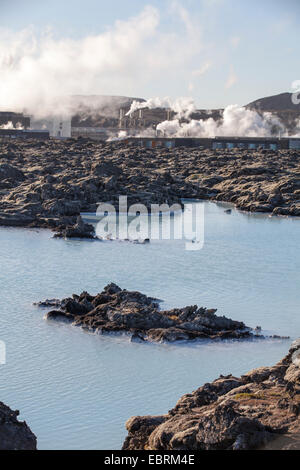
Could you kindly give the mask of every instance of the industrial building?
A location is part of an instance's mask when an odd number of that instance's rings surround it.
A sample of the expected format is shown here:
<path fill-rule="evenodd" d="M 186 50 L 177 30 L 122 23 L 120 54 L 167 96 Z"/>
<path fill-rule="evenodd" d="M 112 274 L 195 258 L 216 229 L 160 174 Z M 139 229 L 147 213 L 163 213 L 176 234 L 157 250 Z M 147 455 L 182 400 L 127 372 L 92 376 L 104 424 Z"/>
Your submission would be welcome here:
<path fill-rule="evenodd" d="M 119 127 L 113 127 L 118 125 L 118 120 L 105 118 L 99 121 L 100 127 L 80 126 L 80 119 L 75 120 L 68 117 L 58 116 L 47 119 L 36 120 L 21 113 L 0 111 L 0 138 L 25 138 L 47 139 L 51 137 L 61 139 L 73 137 L 85 137 L 103 141 L 112 136 L 116 136 L 121 131 L 127 132 L 131 136 L 123 140 L 124 144 L 131 142 L 146 148 L 164 147 L 170 149 L 177 147 L 201 148 L 212 150 L 240 149 L 251 150 L 263 149 L 273 151 L 284 149 L 300 150 L 300 138 L 278 137 L 253 137 L 221 136 L 213 138 L 177 137 L 171 137 L 159 136 L 156 131 L 157 125 L 166 120 L 172 120 L 175 116 L 175 112 L 169 109 L 158 108 L 156 109 L 142 108 L 128 115 L 128 105 L 119 109 Z M 193 118 L 200 117 L 204 119 L 208 112 L 204 110 L 198 110 Z M 208 114 L 218 120 L 221 115 L 221 110 L 213 110 Z M 153 137 L 136 137 L 144 133 L 147 134 L 152 130 Z M 86 124 L 90 123 L 87 118 Z"/>
<path fill-rule="evenodd" d="M 110 128 L 106 127 L 101 128 L 101 127 L 97 128 L 91 127 L 72 127 L 71 130 L 71 137 L 74 138 L 82 137 L 102 141 L 106 140 L 111 136 L 115 136 L 117 132 L 116 133 L 116 128 Z"/>
<path fill-rule="evenodd" d="M 11 123 L 14 128 L 18 127 L 26 129 L 30 127 L 30 117 L 26 116 L 25 117 L 23 113 L 19 113 L 4 111 L 0 111 L 0 128 L 8 125 Z"/>
<path fill-rule="evenodd" d="M 56 116 L 43 119 L 39 119 L 31 118 L 31 127 L 36 130 L 42 130 L 40 131 L 47 130 L 50 136 L 58 139 L 71 138 L 71 118 L 59 116 Z"/>
<path fill-rule="evenodd" d="M 0 136 L 4 136 L 14 138 L 14 137 L 33 138 L 50 138 L 48 137 L 64 138 L 71 137 L 71 118 L 55 117 L 47 119 L 36 119 L 32 116 L 30 117 L 20 113 L 2 111 L 0 114 Z M 22 134 L 23 129 L 26 133 Z"/>
<path fill-rule="evenodd" d="M 171 149 L 177 147 L 187 147 L 200 148 L 214 150 L 218 149 L 223 150 L 227 149 L 254 150 L 263 149 L 276 151 L 277 150 L 289 149 L 300 150 L 300 138 L 275 138 L 241 137 L 226 137 L 204 138 L 173 138 L 157 137 L 153 138 L 141 137 L 132 137 L 125 140 L 128 142 L 133 142 L 140 146 L 147 148 L 154 148 L 160 146 Z"/>
<path fill-rule="evenodd" d="M 167 120 L 172 120 L 175 116 L 175 112 L 169 109 L 159 108 L 154 109 L 144 108 L 135 111 L 129 115 L 127 113 L 129 108 L 120 108 L 119 126 L 119 130 L 124 131 L 128 131 L 129 129 L 131 135 L 141 133 L 142 130 L 147 130 L 151 129 L 155 130 L 158 124 Z"/>
<path fill-rule="evenodd" d="M 14 139 L 18 138 L 27 139 L 35 139 L 44 140 L 49 139 L 49 131 L 47 130 L 36 130 L 14 129 L 1 129 L 0 127 L 0 138 L 5 138 Z"/>
<path fill-rule="evenodd" d="M 176 112 L 168 108 L 157 108 L 153 109 L 147 108 L 142 108 L 135 111 L 128 115 L 129 108 L 124 107 L 119 110 L 119 129 L 123 131 L 128 131 L 129 129 L 131 135 L 137 135 L 141 133 L 141 130 L 147 130 L 152 129 L 156 131 L 157 126 L 164 121 L 170 121 L 176 119 Z M 211 118 L 217 121 L 221 119 L 223 110 L 197 110 L 189 115 L 189 119 L 181 118 L 180 123 L 188 122 L 190 120 L 206 120 Z"/>
<path fill-rule="evenodd" d="M 292 138 L 286 137 L 282 138 L 266 137 L 226 137 L 204 138 L 182 137 L 184 138 L 172 137 L 135 137 L 131 136 L 123 140 L 124 144 L 133 143 L 136 145 L 150 149 L 158 147 L 162 147 L 170 149 L 174 148 L 183 147 L 195 148 L 213 150 L 239 149 L 240 150 L 268 150 L 272 151 L 283 150 L 300 150 L 300 138 Z M 32 138 L 39 139 L 49 139 L 50 137 L 61 138 L 66 138 L 58 132 L 58 135 L 52 136 L 48 129 L 8 129 L 0 128 L 0 138 L 9 138 L 13 139 L 18 138 L 28 139 Z M 107 136 L 104 129 L 94 129 L 91 133 L 91 128 L 87 128 L 85 134 L 84 129 L 77 134 L 72 132 L 72 137 L 83 136 L 93 138 L 97 140 L 106 140 Z M 58 127 L 58 131 L 62 130 Z"/>

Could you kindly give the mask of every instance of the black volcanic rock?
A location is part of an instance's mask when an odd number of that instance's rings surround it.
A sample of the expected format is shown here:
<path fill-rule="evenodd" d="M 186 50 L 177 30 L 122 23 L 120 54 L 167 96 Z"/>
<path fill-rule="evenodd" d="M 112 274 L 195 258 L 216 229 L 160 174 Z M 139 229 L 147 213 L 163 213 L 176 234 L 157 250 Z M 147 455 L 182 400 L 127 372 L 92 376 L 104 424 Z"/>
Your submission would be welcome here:
<path fill-rule="evenodd" d="M 59 308 L 56 300 L 52 303 L 51 301 L 39 302 L 39 306 L 53 305 L 57 308 L 46 314 L 46 320 L 57 320 L 70 322 L 87 330 L 101 334 L 113 332 L 128 332 L 132 337 L 132 341 L 174 342 L 201 339 L 213 339 L 211 340 L 262 338 L 258 330 L 254 331 L 243 323 L 216 315 L 216 310 L 210 310 L 196 306 L 163 311 L 159 309 L 159 304 L 157 300 L 140 293 L 123 290 L 115 284 L 110 284 L 99 294 L 92 296 L 86 292 L 79 295 L 74 294 L 72 298 L 62 300 Z"/>
<path fill-rule="evenodd" d="M 68 226 L 65 228 L 63 228 L 56 233 L 54 234 L 54 238 L 69 238 L 94 239 L 95 237 L 95 233 L 94 228 L 92 225 L 84 223 L 80 215 L 79 217 L 78 215 L 76 223 L 72 226 Z"/>
<path fill-rule="evenodd" d="M 223 376 L 211 383 L 207 383 L 195 391 L 180 398 L 176 406 L 165 415 L 159 416 L 136 416 L 128 420 L 126 424 L 128 434 L 123 445 L 123 450 L 174 451 L 237 450 L 252 450 L 256 449 L 277 450 L 299 450 L 300 444 L 300 407 L 299 403 L 300 389 L 300 340 L 294 342 L 287 356 L 273 367 L 264 367 L 254 370 L 239 378 L 231 376 Z"/>
<path fill-rule="evenodd" d="M 0 165 L 0 181 L 8 179 L 10 179 L 18 181 L 23 181 L 25 177 L 24 176 L 23 172 L 19 169 L 15 167 L 5 163 Z"/>
<path fill-rule="evenodd" d="M 72 139 L 64 141 L 50 140 L 46 142 L 27 140 L 15 140 L 14 145 L 14 153 L 11 152 L 11 144 L 5 141 L 0 141 L 0 192 L 0 225 L 50 228 L 61 233 L 63 237 L 81 236 L 73 228 L 80 213 L 89 212 L 95 213 L 100 202 L 113 204 L 118 209 L 119 196 L 128 195 L 128 205 L 142 203 L 148 208 L 153 204 L 181 204 L 182 198 L 223 201 L 235 204 L 237 208 L 252 212 L 268 212 L 274 215 L 300 216 L 299 182 L 300 168 L 300 152 L 295 150 L 281 150 L 275 151 L 259 150 L 255 151 L 243 150 L 207 150 L 179 147 L 171 150 L 160 147 L 149 149 L 142 148 L 133 143 L 117 142 L 98 142 L 86 139 Z"/>
<path fill-rule="evenodd" d="M 37 442 L 36 436 L 32 432 L 26 423 L 27 422 L 20 422 L 18 419 L 19 411 L 13 411 L 7 406 L 0 402 L 0 450 L 36 450 Z"/>

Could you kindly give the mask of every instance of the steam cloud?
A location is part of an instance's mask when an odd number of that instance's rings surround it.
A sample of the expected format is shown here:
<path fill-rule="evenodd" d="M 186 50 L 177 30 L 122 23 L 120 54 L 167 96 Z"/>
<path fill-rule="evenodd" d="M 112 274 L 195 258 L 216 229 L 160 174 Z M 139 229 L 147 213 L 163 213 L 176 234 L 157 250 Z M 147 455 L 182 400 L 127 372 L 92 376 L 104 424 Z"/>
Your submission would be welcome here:
<path fill-rule="evenodd" d="M 288 136 L 288 132 L 278 117 L 269 112 L 261 113 L 236 105 L 231 105 L 225 108 L 220 120 L 215 120 L 212 118 L 196 120 L 197 119 L 190 119 L 191 114 L 196 111 L 196 106 L 192 99 L 188 98 L 180 98 L 176 100 L 172 100 L 169 98 L 152 98 L 142 103 L 134 101 L 127 115 L 131 115 L 137 110 L 146 108 L 150 109 L 161 108 L 168 108 L 173 110 L 176 114 L 175 119 L 162 122 L 156 127 L 156 132 L 150 128 L 142 131 L 138 136 L 143 137 L 151 137 L 155 136 L 157 132 L 166 137 L 193 137 L 212 138 L 218 136 L 262 137 L 268 137 L 275 135 Z M 294 137 L 300 136 L 300 119 L 295 128 Z M 208 110 L 207 115 L 212 114 Z"/>
<path fill-rule="evenodd" d="M 31 28 L 18 32 L 0 29 L 0 73 L 1 77 L 0 98 L 0 109 L 26 112 L 34 115 L 35 119 L 54 117 L 71 117 L 85 106 L 93 112 L 105 111 L 117 113 L 120 103 L 111 97 L 99 96 L 104 93 L 117 94 L 122 90 L 136 94 L 135 87 L 137 82 L 144 84 L 145 80 L 151 81 L 153 77 L 160 77 L 162 73 L 169 73 L 171 78 L 177 70 L 187 70 L 187 77 L 203 75 L 212 64 L 206 61 L 198 70 L 193 70 L 195 58 L 203 48 L 200 29 L 195 26 L 187 11 L 175 3 L 174 12 L 183 26 L 183 31 L 170 33 L 160 30 L 160 15 L 158 9 L 150 6 L 143 9 L 140 14 L 125 21 L 117 21 L 107 32 L 78 39 L 56 39 L 49 32 L 39 36 Z M 284 134 L 285 130 L 277 118 L 267 113 L 261 115 L 253 111 L 233 105 L 226 107 L 222 121 L 206 120 L 195 120 L 190 118 L 196 107 L 192 98 L 179 98 L 175 100 L 168 98 L 152 98 L 145 102 L 134 101 L 128 114 L 142 108 L 168 108 L 174 111 L 176 115 L 174 120 L 160 123 L 156 129 L 167 136 L 212 137 L 216 135 L 265 136 L 271 135 L 275 128 Z M 144 135 L 153 135 L 153 129 L 144 131 Z M 98 96 L 77 96 L 94 94 Z M 125 134 L 120 134 L 118 138 L 122 138 Z M 300 121 L 298 128 L 300 133 Z"/>
<path fill-rule="evenodd" d="M 265 137 L 271 136 L 275 132 L 286 133 L 286 131 L 279 119 L 270 113 L 259 114 L 255 111 L 244 108 L 237 105 L 230 105 L 223 111 L 223 117 L 221 121 L 216 121 L 210 117 L 208 120 L 192 120 L 182 123 L 177 119 L 160 123 L 156 129 L 167 136 L 184 137 L 182 136 L 201 137 L 230 136 Z"/>
<path fill-rule="evenodd" d="M 144 102 L 133 101 L 130 109 L 126 115 L 131 115 L 137 110 L 146 108 L 150 109 L 163 108 L 168 108 L 175 112 L 178 119 L 182 119 L 183 118 L 188 119 L 192 113 L 196 111 L 196 107 L 193 99 L 181 97 L 174 100 L 168 97 L 162 99 L 157 97 L 155 98 L 151 98 Z"/>
<path fill-rule="evenodd" d="M 0 129 L 11 130 L 17 129 L 18 130 L 23 130 L 24 128 L 21 123 L 16 123 L 15 127 L 14 124 L 10 121 L 6 124 L 0 125 Z"/>
<path fill-rule="evenodd" d="M 40 35 L 30 28 L 19 32 L 0 29 L 0 73 L 1 77 L 0 98 L 0 109 L 21 111 L 25 110 L 38 118 L 46 118 L 50 116 L 69 116 L 75 114 L 78 109 L 78 99 L 72 95 L 119 95 L 121 90 L 124 94 L 136 96 L 136 82 L 143 84 L 161 76 L 164 71 L 171 72 L 187 65 L 193 64 L 193 59 L 201 48 L 200 40 L 190 26 L 189 14 L 182 16 L 183 9 L 175 9 L 173 13 L 183 26 L 183 31 L 169 33 L 160 30 L 160 14 L 157 8 L 150 6 L 143 8 L 140 14 L 125 21 L 117 21 L 107 32 L 78 39 L 56 39 L 50 31 Z M 102 107 L 101 98 L 95 96 L 97 110 Z M 107 97 L 103 107 L 108 105 Z"/>

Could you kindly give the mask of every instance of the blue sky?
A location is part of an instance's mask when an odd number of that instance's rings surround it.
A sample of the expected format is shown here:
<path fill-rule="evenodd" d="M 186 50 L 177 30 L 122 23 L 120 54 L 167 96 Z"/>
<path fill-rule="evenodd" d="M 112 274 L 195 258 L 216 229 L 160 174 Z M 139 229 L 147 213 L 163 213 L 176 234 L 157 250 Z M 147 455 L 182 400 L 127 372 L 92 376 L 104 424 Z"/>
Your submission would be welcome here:
<path fill-rule="evenodd" d="M 299 19 L 300 15 L 300 0 L 187 0 L 183 1 L 163 0 L 112 0 L 108 1 L 96 0 L 55 0 L 49 1 L 27 0 L 0 0 L 0 65 L 2 55 L 7 63 L 8 53 L 11 63 L 17 47 L 19 56 L 29 54 L 34 71 L 30 79 L 38 81 L 43 75 L 39 68 L 54 57 L 54 42 L 61 52 L 53 71 L 53 76 L 64 83 L 63 91 L 77 92 L 130 95 L 149 98 L 154 96 L 169 97 L 192 96 L 199 107 L 210 108 L 236 104 L 242 105 L 261 97 L 291 90 L 292 82 L 300 79 L 299 51 L 300 37 Z M 83 63 L 73 70 L 70 64 L 69 71 L 64 68 L 63 52 L 70 55 L 68 47 L 72 47 L 72 41 L 84 43 Z M 99 44 L 100 50 L 93 46 L 90 60 L 101 63 L 98 68 L 88 65 L 89 73 L 95 75 L 84 88 L 80 82 L 81 69 L 86 63 L 86 38 L 91 38 L 90 44 Z M 13 38 L 25 31 L 29 30 L 37 42 L 42 41 L 33 54 L 28 48 L 23 52 L 20 44 L 12 46 Z M 43 55 L 48 44 L 42 40 L 46 33 L 52 35 L 51 51 L 46 60 L 41 61 L 36 58 Z M 105 42 L 92 40 L 110 34 L 110 44 L 107 54 L 109 68 L 105 69 Z M 129 42 L 124 51 L 119 36 L 115 42 L 116 23 L 120 19 L 123 23 L 121 28 L 125 43 Z M 54 77 L 49 87 L 55 87 Z M 145 34 L 142 28 L 149 29 Z M 128 55 L 128 67 L 125 65 Z"/>

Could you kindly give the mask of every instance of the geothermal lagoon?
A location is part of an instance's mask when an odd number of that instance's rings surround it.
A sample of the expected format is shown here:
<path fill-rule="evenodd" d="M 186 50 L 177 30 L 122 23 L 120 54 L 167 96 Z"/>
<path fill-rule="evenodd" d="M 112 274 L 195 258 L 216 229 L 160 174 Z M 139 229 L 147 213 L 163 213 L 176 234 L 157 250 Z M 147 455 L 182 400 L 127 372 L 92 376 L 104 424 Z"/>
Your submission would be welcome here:
<path fill-rule="evenodd" d="M 53 239 L 53 232 L 41 229 L 0 228 L 0 253 L 3 280 L 2 284 L 0 338 L 6 345 L 6 364 L 1 366 L 0 400 L 21 411 L 20 419 L 26 419 L 38 439 L 38 449 L 120 449 L 126 435 L 125 422 L 130 416 L 166 413 L 181 396 L 216 378 L 221 374 L 241 375 L 256 367 L 273 365 L 287 353 L 292 339 L 296 338 L 300 329 L 299 305 L 300 258 L 299 249 L 300 223 L 298 219 L 243 213 L 233 209 L 231 214 L 226 213 L 227 205 L 204 202 L 205 234 L 203 250 L 186 252 L 184 240 L 158 240 L 146 245 L 139 245 L 123 242 L 106 242 Z M 208 308 L 218 308 L 218 314 L 243 322 L 252 327 L 261 326 L 263 335 L 291 336 L 291 340 L 261 340 L 213 342 L 208 341 L 174 344 L 131 343 L 127 335 L 101 336 L 83 332 L 80 328 L 44 321 L 44 312 L 32 304 L 46 298 L 62 298 L 85 290 L 94 295 L 110 282 L 114 282 L 123 288 L 137 291 L 163 300 L 162 309 L 198 304 Z"/>

